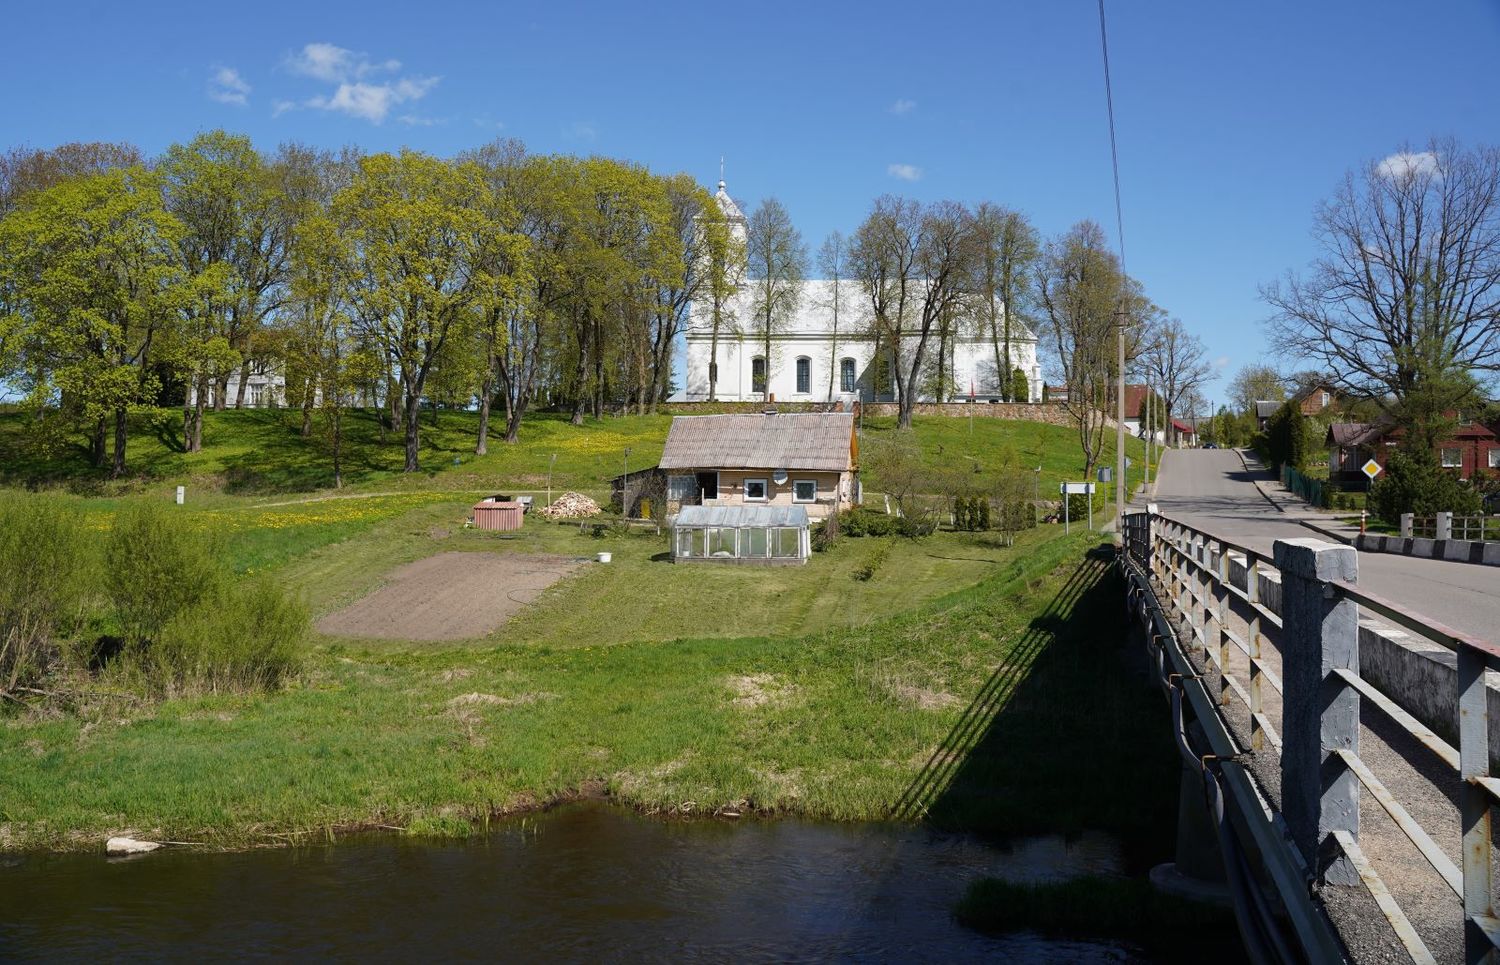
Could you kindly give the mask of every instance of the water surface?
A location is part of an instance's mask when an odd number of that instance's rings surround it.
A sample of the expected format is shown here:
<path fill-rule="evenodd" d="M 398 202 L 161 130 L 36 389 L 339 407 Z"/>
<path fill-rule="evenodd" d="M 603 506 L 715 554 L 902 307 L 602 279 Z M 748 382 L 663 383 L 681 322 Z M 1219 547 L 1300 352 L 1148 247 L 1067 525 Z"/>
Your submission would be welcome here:
<path fill-rule="evenodd" d="M 371 835 L 327 845 L 211 855 L 180 849 L 120 860 L 94 855 L 36 855 L 10 859 L 0 870 L 0 959 L 164 960 L 261 959 L 648 961 L 1011 961 L 1113 963 L 1144 960 L 1120 947 L 1027 935 L 987 937 L 957 926 L 950 913 L 968 882 L 984 874 L 1036 881 L 1086 873 L 1117 874 L 1123 862 L 1116 842 L 1105 836 L 1027 839 L 1005 850 L 972 838 L 905 826 L 839 825 L 797 820 L 660 822 L 598 804 L 581 804 L 507 822 L 482 839 L 454 842 Z"/>

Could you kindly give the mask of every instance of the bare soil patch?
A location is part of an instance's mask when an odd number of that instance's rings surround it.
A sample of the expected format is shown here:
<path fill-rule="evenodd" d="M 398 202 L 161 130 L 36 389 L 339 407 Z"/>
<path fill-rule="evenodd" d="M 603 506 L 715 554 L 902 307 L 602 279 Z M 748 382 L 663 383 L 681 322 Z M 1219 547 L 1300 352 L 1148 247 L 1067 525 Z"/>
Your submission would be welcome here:
<path fill-rule="evenodd" d="M 466 639 L 484 636 L 502 625 L 513 614 L 536 598 L 548 587 L 581 565 L 578 560 L 556 556 L 455 551 L 438 554 L 395 569 L 381 588 L 349 606 L 322 618 L 317 625 L 319 632 L 333 636 L 430 641 Z"/>

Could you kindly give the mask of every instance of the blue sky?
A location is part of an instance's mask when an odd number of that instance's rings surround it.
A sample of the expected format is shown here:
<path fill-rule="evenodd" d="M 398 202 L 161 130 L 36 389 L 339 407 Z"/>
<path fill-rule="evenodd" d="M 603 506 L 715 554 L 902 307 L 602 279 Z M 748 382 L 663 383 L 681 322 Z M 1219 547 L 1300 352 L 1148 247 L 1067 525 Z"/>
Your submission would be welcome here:
<path fill-rule="evenodd" d="M 30 4 L 8 11 L 6 51 L 0 63 L 0 145 L 50 146 L 67 140 L 128 140 L 150 153 L 215 126 L 249 134 L 266 149 L 286 140 L 380 150 L 407 146 L 446 155 L 498 136 L 520 137 L 533 151 L 601 153 L 715 181 L 724 154 L 730 191 L 749 205 L 772 193 L 785 202 L 812 249 L 831 229 L 851 230 L 881 192 L 922 199 L 994 200 L 1021 209 L 1048 235 L 1088 217 L 1114 228 L 1096 5 L 1090 0 L 923 5 L 864 3 L 656 4 L 450 4 L 305 3 Z M 1440 134 L 1471 144 L 1500 140 L 1500 2 L 1485 0 L 1210 3 L 1108 2 L 1128 268 L 1156 300 L 1203 338 L 1224 373 L 1265 358 L 1257 286 L 1311 259 L 1310 213 L 1348 168 Z"/>

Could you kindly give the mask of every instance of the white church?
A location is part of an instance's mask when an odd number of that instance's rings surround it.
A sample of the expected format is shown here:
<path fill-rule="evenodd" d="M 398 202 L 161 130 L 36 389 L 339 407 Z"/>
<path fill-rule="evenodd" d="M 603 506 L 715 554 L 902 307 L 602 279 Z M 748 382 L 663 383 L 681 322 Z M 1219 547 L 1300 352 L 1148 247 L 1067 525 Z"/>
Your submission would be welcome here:
<path fill-rule="evenodd" d="M 685 334 L 686 351 L 685 386 L 673 400 L 696 402 L 709 400 L 711 366 L 717 370 L 714 398 L 720 401 L 762 401 L 768 392 L 776 402 L 887 402 L 896 400 L 890 359 L 876 360 L 877 344 L 868 333 L 869 303 L 858 281 L 809 280 L 802 282 L 796 312 L 771 338 L 771 358 L 766 358 L 764 337 L 754 332 L 751 286 L 742 283 L 723 310 L 715 353 L 711 302 L 693 304 Z M 963 330 L 949 342 L 942 368 L 946 401 L 1001 401 L 1002 379 L 990 333 Z M 1025 374 L 1030 402 L 1041 402 L 1042 383 L 1035 335 L 1018 321 L 1011 326 L 1010 365 Z M 715 198 L 735 237 L 743 244 L 747 231 L 745 215 L 720 180 Z M 930 371 L 937 371 L 939 346 L 936 337 L 929 337 L 927 349 Z M 900 347 L 905 354 L 915 350 L 915 335 Z M 918 401 L 935 401 L 930 388 Z M 834 307 L 837 300 L 837 329 Z"/>

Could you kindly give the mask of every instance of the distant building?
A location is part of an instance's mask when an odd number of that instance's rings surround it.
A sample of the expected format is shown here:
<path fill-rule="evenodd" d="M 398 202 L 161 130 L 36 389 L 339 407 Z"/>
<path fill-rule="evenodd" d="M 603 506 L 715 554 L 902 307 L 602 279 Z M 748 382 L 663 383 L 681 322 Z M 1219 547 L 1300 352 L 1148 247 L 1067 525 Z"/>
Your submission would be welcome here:
<path fill-rule="evenodd" d="M 1343 407 L 1344 397 L 1329 381 L 1321 380 L 1309 384 L 1292 396 L 1292 400 L 1304 416 L 1320 416 L 1327 410 Z"/>
<path fill-rule="evenodd" d="M 1265 430 L 1269 421 L 1286 402 L 1279 400 L 1257 400 L 1254 404 L 1257 427 L 1261 432 Z"/>
<path fill-rule="evenodd" d="M 869 304 L 859 281 L 808 280 L 801 283 L 796 313 L 771 335 L 769 359 L 763 337 L 755 334 L 752 284 L 744 280 L 721 311 L 718 339 L 715 346 L 712 303 L 701 298 L 692 305 L 686 330 L 685 388 L 675 398 L 685 401 L 707 401 L 712 377 L 717 401 L 761 401 L 767 397 L 780 402 L 892 401 L 897 399 L 892 368 L 897 358 L 893 346 L 879 346 L 869 332 Z M 936 377 L 941 362 L 944 401 L 1001 401 L 1016 369 L 1027 379 L 1026 401 L 1041 400 L 1041 376 L 1035 336 L 1023 323 L 1012 322 L 1010 373 L 1002 372 L 990 336 L 966 330 L 950 339 L 944 350 L 935 336 L 926 343 L 927 385 L 918 392 L 920 402 L 937 399 Z M 720 180 L 715 200 L 735 236 L 744 242 L 747 229 L 745 217 Z M 908 366 L 916 343 L 915 337 L 903 340 L 899 354 Z M 840 307 L 836 331 L 833 310 L 836 295 Z"/>
<path fill-rule="evenodd" d="M 280 363 L 265 359 L 257 359 L 250 362 L 248 377 L 245 381 L 244 406 L 251 408 L 277 408 L 286 406 L 284 374 Z M 225 407 L 235 407 L 238 400 L 242 369 L 236 368 L 229 376 L 223 396 Z M 205 406 L 217 405 L 218 393 L 216 385 L 210 384 Z M 196 386 L 189 384 L 187 403 L 195 406 L 197 398 Z"/>

